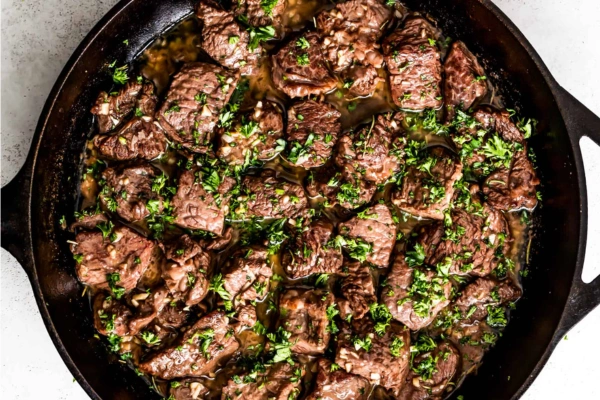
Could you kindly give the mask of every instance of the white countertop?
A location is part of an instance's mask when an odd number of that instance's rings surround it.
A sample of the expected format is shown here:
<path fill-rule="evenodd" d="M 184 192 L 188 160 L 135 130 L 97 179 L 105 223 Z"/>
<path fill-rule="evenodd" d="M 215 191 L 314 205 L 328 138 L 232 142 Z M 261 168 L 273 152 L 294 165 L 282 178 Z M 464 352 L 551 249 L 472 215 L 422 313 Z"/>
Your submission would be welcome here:
<path fill-rule="evenodd" d="M 9 182 L 23 163 L 43 104 L 62 67 L 80 41 L 117 0 L 2 0 L 2 62 L 1 114 L 2 126 L 2 160 L 1 181 L 3 186 Z M 29 283 L 21 267 L 6 251 L 1 250 L 0 320 L 0 397 L 13 400 L 22 399 L 88 399 L 87 395 L 73 379 L 54 347 L 41 320 Z M 600 45 L 600 0 L 495 0 L 496 4 L 514 21 L 537 50 L 558 82 L 595 113 L 600 116 Z M 544 369 L 523 398 L 527 400 L 548 399 L 600 399 L 598 380 L 600 376 L 598 336 L 600 332 L 600 307 L 577 325 L 558 346 Z M 587 253 L 584 280 L 588 281 L 600 272 L 600 153 L 600 149 L 589 140 L 583 140 L 582 145 L 587 178 L 590 213 Z"/>

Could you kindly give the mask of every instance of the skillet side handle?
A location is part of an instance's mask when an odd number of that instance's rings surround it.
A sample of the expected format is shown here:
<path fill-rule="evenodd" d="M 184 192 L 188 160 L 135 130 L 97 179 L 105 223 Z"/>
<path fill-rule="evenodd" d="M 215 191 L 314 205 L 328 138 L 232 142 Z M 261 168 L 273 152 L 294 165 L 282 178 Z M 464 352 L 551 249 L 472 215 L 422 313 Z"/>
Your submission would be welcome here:
<path fill-rule="evenodd" d="M 579 140 L 582 136 L 587 136 L 600 146 L 600 118 L 562 87 L 557 85 L 558 93 L 557 99 L 566 125 L 570 134 L 574 136 Z"/>
<path fill-rule="evenodd" d="M 5 186 L 1 190 L 1 246 L 16 258 L 30 278 L 32 277 L 33 269 L 30 229 L 30 191 L 32 171 L 32 167 L 28 160 L 14 178 Z"/>
<path fill-rule="evenodd" d="M 561 340 L 566 333 L 576 324 L 580 321 L 590 312 L 600 304 L 600 276 L 596 277 L 592 282 L 586 284 L 582 280 L 583 262 L 583 256 L 577 263 L 575 276 L 567 302 L 565 310 L 559 326 L 555 340 Z M 562 87 L 557 85 L 557 98 L 566 126 L 571 137 L 575 139 L 576 152 L 579 153 L 579 141 L 583 136 L 587 136 L 600 146 L 600 117 L 597 116 Z"/>

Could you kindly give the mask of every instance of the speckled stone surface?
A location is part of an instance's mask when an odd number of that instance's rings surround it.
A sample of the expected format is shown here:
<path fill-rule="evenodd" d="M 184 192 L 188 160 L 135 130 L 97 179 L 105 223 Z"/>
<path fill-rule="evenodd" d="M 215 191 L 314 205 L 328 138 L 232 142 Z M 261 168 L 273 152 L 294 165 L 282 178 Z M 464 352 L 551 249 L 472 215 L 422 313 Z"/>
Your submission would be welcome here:
<path fill-rule="evenodd" d="M 2 80 L 1 117 L 2 161 L 1 178 L 2 186 L 9 182 L 24 162 L 37 121 L 45 100 L 64 64 L 83 37 L 117 0 L 61 0 L 31 1 L 2 0 Z M 0 318 L 1 341 L 0 352 L 0 397 L 13 400 L 20 399 L 87 399 L 86 395 L 72 377 L 55 350 L 42 322 L 26 275 L 12 257 L 2 249 L 1 255 Z M 600 66 L 600 52 L 597 39 L 600 35 L 600 2 L 596 0 L 495 0 L 496 4 L 516 23 L 538 51 L 560 84 L 600 116 L 600 80 L 596 77 Z M 559 345 L 541 374 L 524 396 L 525 400 L 568 399 L 600 399 L 600 390 L 598 386 L 600 347 L 595 344 L 600 330 L 600 309 L 597 309 L 575 327 Z M 600 271 L 600 149 L 585 138 L 582 144 L 588 185 L 590 213 L 589 235 L 584 280 L 589 281 Z"/>

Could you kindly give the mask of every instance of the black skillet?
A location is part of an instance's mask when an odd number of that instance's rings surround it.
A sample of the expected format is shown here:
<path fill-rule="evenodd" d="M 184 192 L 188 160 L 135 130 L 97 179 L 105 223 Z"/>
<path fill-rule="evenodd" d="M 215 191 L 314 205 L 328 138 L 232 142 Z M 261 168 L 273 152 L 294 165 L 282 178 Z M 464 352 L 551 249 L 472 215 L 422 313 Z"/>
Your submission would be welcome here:
<path fill-rule="evenodd" d="M 502 338 L 486 357 L 477 375 L 469 377 L 458 393 L 469 399 L 517 399 L 526 391 L 544 365 L 558 342 L 569 329 L 600 303 L 600 277 L 586 285 L 581 280 L 587 231 L 587 204 L 584 172 L 579 145 L 580 138 L 587 135 L 600 145 L 600 119 L 558 85 L 534 50 L 520 32 L 500 10 L 487 0 L 406 0 L 405 4 L 415 10 L 425 12 L 438 21 L 446 35 L 463 40 L 482 60 L 489 76 L 500 90 L 508 106 L 540 121 L 539 134 L 529 142 L 537 155 L 538 168 L 543 184 L 543 206 L 535 213 L 534 244 L 531 250 L 530 273 L 524 280 L 525 292 Z M 66 241 L 70 237 L 59 227 L 61 215 L 72 216 L 78 203 L 78 186 L 83 148 L 91 128 L 90 106 L 99 91 L 109 85 L 105 65 L 116 59 L 121 63 L 131 61 L 158 35 L 192 12 L 193 5 L 191 0 L 124 0 L 113 8 L 95 27 L 71 57 L 50 94 L 40 118 L 26 163 L 14 180 L 2 189 L 2 244 L 21 264 L 29 276 L 40 311 L 53 342 L 73 375 L 93 399 L 135 399 L 160 398 L 134 372 L 111 359 L 111 355 L 95 340 L 89 305 L 74 274 L 74 263 Z M 122 46 L 126 38 L 130 46 Z"/>

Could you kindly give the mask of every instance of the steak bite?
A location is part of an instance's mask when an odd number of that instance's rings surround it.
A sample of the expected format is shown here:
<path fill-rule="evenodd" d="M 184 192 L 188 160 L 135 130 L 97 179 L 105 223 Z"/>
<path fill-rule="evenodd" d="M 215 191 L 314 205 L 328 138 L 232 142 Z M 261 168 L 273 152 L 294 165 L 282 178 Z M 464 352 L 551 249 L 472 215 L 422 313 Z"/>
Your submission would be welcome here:
<path fill-rule="evenodd" d="M 348 87 L 348 92 L 351 97 L 366 97 L 372 95 L 375 91 L 377 85 L 381 78 L 379 78 L 376 68 L 370 65 L 365 66 L 359 65 L 353 65 L 343 73 L 344 87 Z"/>
<path fill-rule="evenodd" d="M 128 335 L 130 331 L 129 324 L 132 317 L 132 311 L 124 304 L 106 293 L 100 292 L 95 297 L 93 303 L 93 312 L 94 326 L 100 334 L 107 336 L 111 333 L 122 337 Z"/>
<path fill-rule="evenodd" d="M 164 286 L 160 286 L 150 291 L 145 291 L 131 295 L 130 302 L 134 308 L 135 312 L 133 317 L 129 323 L 129 335 L 136 335 L 144 328 L 154 321 L 165 306 L 168 292 Z"/>
<path fill-rule="evenodd" d="M 467 323 L 472 323 L 477 320 L 484 320 L 488 315 L 488 308 L 507 304 L 518 299 L 523 292 L 518 288 L 508 279 L 501 281 L 489 278 L 479 278 L 466 286 L 455 303 L 463 316 L 463 320 L 467 320 Z"/>
<path fill-rule="evenodd" d="M 437 109 L 442 106 L 441 86 L 442 76 L 442 68 L 439 51 L 435 41 L 437 34 L 434 27 L 426 20 L 422 18 L 411 18 L 406 21 L 403 28 L 397 30 L 385 38 L 382 45 L 384 57 L 389 74 L 390 86 L 394 103 L 400 108 L 414 110 L 423 110 L 428 108 Z"/>
<path fill-rule="evenodd" d="M 328 220 L 324 219 L 320 219 L 310 223 L 301 233 L 296 235 L 294 239 L 283 254 L 282 263 L 289 278 L 293 279 L 302 278 L 313 274 L 322 273 L 326 273 L 330 274 L 339 272 L 342 264 L 342 254 L 340 249 L 328 244 L 332 238 L 334 225 Z"/>
<path fill-rule="evenodd" d="M 350 317 L 354 320 L 361 319 L 369 310 L 370 305 L 377 301 L 373 276 L 368 266 L 357 261 L 350 262 L 346 261 L 343 266 L 341 275 L 339 292 L 341 298 L 337 301 L 340 311 L 340 316 L 345 320 Z"/>
<path fill-rule="evenodd" d="M 74 231 L 78 229 L 92 230 L 98 226 L 98 225 L 107 223 L 109 221 L 105 213 L 97 211 L 92 214 L 80 214 L 76 216 L 76 220 L 69 226 L 69 231 Z"/>
<path fill-rule="evenodd" d="M 258 176 L 247 176 L 242 179 L 242 189 L 243 195 L 238 207 L 234 212 L 245 218 L 257 217 L 260 218 L 292 218 L 300 216 L 306 212 L 308 205 L 308 201 L 302 187 L 296 184 L 277 179 L 274 172 L 265 170 Z"/>
<path fill-rule="evenodd" d="M 343 170 L 345 174 L 359 174 L 363 180 L 376 184 L 383 184 L 395 173 L 400 170 L 400 161 L 397 155 L 402 151 L 404 139 L 396 136 L 401 132 L 400 124 L 403 117 L 399 114 L 378 115 L 370 126 L 366 126 L 355 132 L 350 132 L 341 137 L 336 148 L 335 164 Z"/>
<path fill-rule="evenodd" d="M 279 362 L 274 364 L 265 366 L 264 369 L 259 367 L 253 372 L 239 376 L 235 376 L 230 378 L 223 390 L 221 399 L 229 399 L 236 400 L 240 399 L 249 400 L 286 400 L 295 399 L 300 391 L 300 386 L 305 372 L 301 365 L 297 364 L 293 366 L 286 362 Z"/>
<path fill-rule="evenodd" d="M 440 399 L 444 397 L 446 390 L 453 379 L 456 376 L 461 364 L 460 354 L 452 344 L 444 341 L 436 345 L 433 349 L 419 353 L 412 361 L 412 368 L 408 375 L 405 385 L 401 390 L 398 399 L 404 400 L 427 399 L 431 398 L 436 399 Z"/>
<path fill-rule="evenodd" d="M 111 290 L 117 299 L 121 297 L 123 293 L 134 288 L 142 275 L 150 263 L 155 244 L 124 225 L 114 228 L 110 222 L 101 226 L 103 231 L 81 232 L 76 235 L 76 244 L 71 248 L 77 261 L 76 272 L 81 282 L 94 288 Z"/>
<path fill-rule="evenodd" d="M 502 139 L 508 142 L 524 143 L 525 138 L 523 134 L 511 120 L 508 111 L 504 110 L 497 110 L 489 106 L 485 106 L 477 109 L 473 115 L 473 118 L 480 124 L 482 128 L 488 131 L 496 132 L 500 135 Z"/>
<path fill-rule="evenodd" d="M 377 43 L 383 33 L 383 29 L 392 16 L 392 11 L 379 0 L 349 0 L 338 4 L 332 9 L 323 11 L 316 16 L 316 27 L 322 38 L 322 50 L 325 58 L 334 72 L 339 72 L 356 63 L 367 65 L 372 65 L 377 68 L 382 67 L 383 58 L 378 51 L 379 47 Z"/>
<path fill-rule="evenodd" d="M 461 158 L 465 161 L 468 171 L 476 176 L 486 178 L 482 188 L 489 204 L 500 210 L 509 211 L 521 209 L 533 209 L 537 204 L 537 193 L 536 188 L 540 182 L 536 174 L 534 166 L 527 156 L 527 147 L 524 133 L 511 121 L 509 113 L 505 110 L 499 111 L 489 106 L 484 106 L 477 109 L 471 118 L 467 115 L 462 116 L 463 122 L 459 124 L 458 134 L 454 135 L 453 140 L 460 149 Z"/>
<path fill-rule="evenodd" d="M 259 27 L 271 25 L 278 29 L 281 27 L 283 14 L 285 9 L 286 1 L 284 0 L 273 0 L 266 2 L 263 0 L 239 0 L 233 3 L 233 11 L 236 17 L 241 18 L 246 18 L 249 25 L 256 27 Z"/>
<path fill-rule="evenodd" d="M 276 87 L 292 98 L 327 93 L 336 87 L 337 79 L 332 76 L 328 70 L 320 49 L 322 41 L 317 32 L 306 32 L 302 36 L 291 40 L 280 49 L 272 58 L 273 65 L 272 70 L 272 79 Z"/>
<path fill-rule="evenodd" d="M 330 337 L 330 332 L 328 328 L 329 321 L 327 315 L 327 309 L 334 303 L 334 298 L 331 293 L 318 290 L 303 290 L 289 289 L 281 294 L 279 301 L 280 318 L 278 324 L 282 328 L 291 333 L 289 340 L 292 344 L 291 351 L 298 354 L 313 355 L 323 354 L 328 346 Z"/>
<path fill-rule="evenodd" d="M 162 268 L 162 276 L 171 294 L 175 300 L 182 300 L 188 307 L 197 304 L 202 301 L 207 294 L 209 284 L 208 275 L 211 265 L 211 259 L 210 254 L 203 251 L 200 246 L 187 235 L 184 235 L 162 245 L 167 259 Z"/>
<path fill-rule="evenodd" d="M 100 198 L 104 206 L 113 212 L 116 211 L 119 216 L 128 222 L 132 222 L 141 220 L 153 213 L 157 213 L 161 212 L 164 206 L 164 200 L 160 194 L 152 190 L 153 181 L 158 175 L 157 170 L 153 167 L 149 165 L 138 165 L 140 166 L 107 168 L 102 174 L 102 178 L 105 182 Z"/>
<path fill-rule="evenodd" d="M 201 38 L 202 38 L 202 48 L 216 61 L 223 66 L 232 69 L 238 69 L 247 63 L 250 55 L 248 48 L 249 38 L 248 32 L 235 20 L 233 13 L 226 11 L 217 3 L 210 0 L 201 0 L 198 4 L 196 10 L 196 15 L 203 23 Z"/>
<path fill-rule="evenodd" d="M 225 217 L 229 210 L 228 204 L 229 200 L 228 194 L 235 183 L 234 179 L 214 171 L 208 173 L 198 170 L 184 170 L 179 177 L 177 191 L 171 202 L 173 209 L 174 224 L 186 229 L 199 229 L 219 235 L 223 235 Z"/>
<path fill-rule="evenodd" d="M 209 394 L 210 388 L 204 385 L 201 381 L 188 379 L 182 381 L 172 382 L 169 389 L 169 398 L 172 400 L 196 400 L 205 398 L 205 396 Z"/>
<path fill-rule="evenodd" d="M 106 133 L 112 130 L 122 123 L 126 116 L 132 112 L 136 107 L 138 99 L 145 85 L 139 82 L 133 80 L 128 82 L 115 94 L 109 94 L 105 92 L 101 92 L 98 97 L 90 112 L 96 116 L 99 131 L 101 134 Z M 150 83 L 152 92 L 154 88 Z"/>
<path fill-rule="evenodd" d="M 168 328 L 172 329 L 176 329 L 180 328 L 185 325 L 188 325 L 190 314 L 189 307 L 184 304 L 184 303 L 173 300 L 169 300 L 158 314 L 156 319 L 157 325 Z"/>
<path fill-rule="evenodd" d="M 417 241 L 424 256 L 425 263 L 433 266 L 443 263 L 451 263 L 450 270 L 452 274 L 464 275 L 485 276 L 494 270 L 500 264 L 508 265 L 511 261 L 506 258 L 510 245 L 510 233 L 508 223 L 501 212 L 485 205 L 480 215 L 456 208 L 450 212 L 445 220 L 424 226 L 419 230 Z"/>
<path fill-rule="evenodd" d="M 283 119 L 279 107 L 269 101 L 259 101 L 252 112 L 237 120 L 230 129 L 220 131 L 220 142 L 217 156 L 229 164 L 236 165 L 246 165 L 256 160 L 261 161 L 267 161 L 277 156 L 285 148 L 285 143 L 282 138 L 283 134 Z"/>
<path fill-rule="evenodd" d="M 398 254 L 387 276 L 386 285 L 381 294 L 381 302 L 385 304 L 394 318 L 415 332 L 429 325 L 441 310 L 445 308 L 450 302 L 451 296 L 452 284 L 446 277 L 428 269 L 416 266 L 409 266 L 403 254 Z"/>
<path fill-rule="evenodd" d="M 335 361 L 346 372 L 361 376 L 367 379 L 373 384 L 380 385 L 391 391 L 398 391 L 403 384 L 409 370 L 410 340 L 409 330 L 394 323 L 387 328 L 385 333 L 381 336 L 375 332 L 373 323 L 369 320 L 365 319 L 358 321 L 353 321 L 352 325 L 344 324 L 338 338 L 338 344 L 336 352 Z"/>
<path fill-rule="evenodd" d="M 203 153 L 210 149 L 214 130 L 219 119 L 219 114 L 231 96 L 239 78 L 239 74 L 211 64 L 196 62 L 184 64 L 178 73 L 174 76 L 164 102 L 157 115 L 161 126 L 172 141 L 192 151 Z"/>
<path fill-rule="evenodd" d="M 442 147 L 434 147 L 412 161 L 408 167 L 405 175 L 402 180 L 401 186 L 392 192 L 392 201 L 397 207 L 406 212 L 419 217 L 437 219 L 443 219 L 443 212 L 449 206 L 455 190 L 454 185 L 462 176 L 462 164 L 447 150 Z"/>
<path fill-rule="evenodd" d="M 240 248 L 232 254 L 221 268 L 221 273 L 211 281 L 211 289 L 218 293 L 222 299 L 228 302 L 236 308 L 247 303 L 264 299 L 268 292 L 269 282 L 273 273 L 268 261 L 268 251 L 265 247 L 257 245 Z"/>
<path fill-rule="evenodd" d="M 364 210 L 347 222 L 339 224 L 338 230 L 344 237 L 367 243 L 370 249 L 366 253 L 366 261 L 380 268 L 388 268 L 391 253 L 396 241 L 396 227 L 391 214 L 387 206 L 383 204 L 377 204 Z M 351 246 L 347 244 L 347 248 L 352 256 L 352 251 Z"/>
<path fill-rule="evenodd" d="M 117 132 L 110 135 L 97 135 L 93 141 L 94 145 L 102 156 L 114 160 L 121 161 L 132 160 L 137 158 L 147 160 L 153 160 L 159 157 L 165 153 L 167 146 L 167 141 L 162 129 L 158 123 L 147 121 L 142 118 L 134 117 Z"/>
<path fill-rule="evenodd" d="M 444 99 L 447 110 L 447 120 L 453 120 L 456 107 L 463 110 L 468 110 L 476 100 L 484 96 L 487 92 L 487 86 L 485 80 L 485 72 L 474 55 L 469 51 L 464 43 L 460 41 L 456 41 L 452 45 L 444 64 L 445 75 L 444 88 Z"/>
<path fill-rule="evenodd" d="M 141 371 L 167 380 L 181 377 L 206 375 L 214 371 L 228 360 L 238 349 L 239 345 L 228 325 L 229 320 L 223 312 L 215 311 L 199 319 L 183 336 L 176 344 L 154 354 L 138 366 Z"/>
<path fill-rule="evenodd" d="M 514 153 L 510 169 L 503 167 L 492 173 L 485 181 L 483 185 L 483 190 L 487 203 L 500 210 L 509 211 L 524 209 L 533 210 L 537 204 L 537 187 L 540 183 L 532 163 L 528 158 L 525 150 L 521 150 Z"/>
<path fill-rule="evenodd" d="M 342 170 L 341 173 L 336 167 L 327 166 L 310 174 L 306 186 L 306 190 L 311 197 L 322 197 L 326 200 L 325 206 L 330 207 L 338 204 L 342 207 L 348 209 L 355 209 L 370 202 L 377 188 L 376 185 L 363 179 L 359 173 L 355 172 Z"/>
<path fill-rule="evenodd" d="M 320 358 L 317 363 L 318 369 L 315 387 L 312 393 L 311 392 L 305 400 L 342 400 L 346 399 L 361 400 L 367 400 L 370 390 L 370 385 L 368 380 L 360 376 L 348 373 L 343 370 L 338 369 L 332 370 L 332 364 L 328 359 Z"/>
<path fill-rule="evenodd" d="M 340 133 L 341 129 L 340 119 L 341 113 L 329 104 L 310 100 L 306 100 L 294 104 L 288 111 L 288 121 L 286 133 L 286 138 L 290 145 L 287 152 L 286 158 L 293 164 L 307 168 L 322 166 L 329 158 Z"/>

